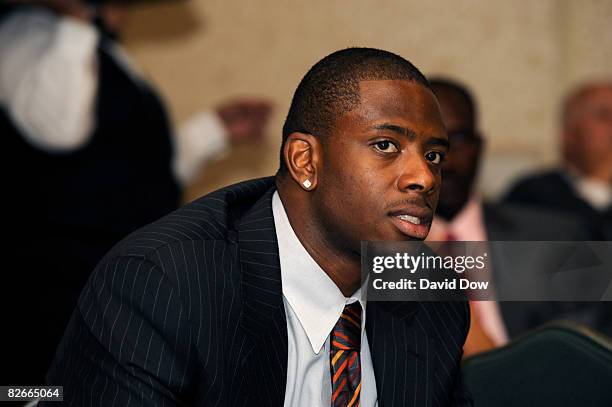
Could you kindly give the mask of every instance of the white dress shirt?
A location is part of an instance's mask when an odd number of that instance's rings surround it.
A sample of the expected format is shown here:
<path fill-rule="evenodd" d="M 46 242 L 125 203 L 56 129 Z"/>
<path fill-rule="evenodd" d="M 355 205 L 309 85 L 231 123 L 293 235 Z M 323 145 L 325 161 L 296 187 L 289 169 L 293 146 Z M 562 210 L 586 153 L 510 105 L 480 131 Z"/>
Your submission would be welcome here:
<path fill-rule="evenodd" d="M 3 20 L 0 26 L 0 105 L 4 107 L 27 141 L 35 147 L 51 152 L 69 152 L 84 146 L 89 140 L 96 125 L 94 104 L 98 86 L 97 61 L 98 33 L 93 25 L 76 19 L 57 15 L 42 8 L 31 7 L 17 11 Z M 203 164 L 226 149 L 228 144 L 226 130 L 217 115 L 208 110 L 197 114 L 188 120 L 173 139 L 175 143 L 175 153 L 173 166 L 175 177 L 185 185 L 196 175 Z M 145 82 L 141 73 L 117 43 L 105 49 L 137 84 Z"/>
<path fill-rule="evenodd" d="M 308 253 L 295 234 L 291 226 L 278 193 L 274 192 L 272 206 L 280 259 L 283 299 L 287 320 L 288 346 L 287 381 L 284 405 L 288 407 L 311 407 L 318 406 L 327 407 L 331 405 L 332 388 L 330 370 L 330 335 L 346 304 L 359 301 L 363 309 L 361 331 L 361 349 L 360 353 L 362 384 L 360 396 L 360 406 L 368 407 L 377 406 L 377 395 L 373 368 L 370 351 L 365 329 L 366 301 L 361 298 L 361 288 L 347 299 L 335 284 Z"/>

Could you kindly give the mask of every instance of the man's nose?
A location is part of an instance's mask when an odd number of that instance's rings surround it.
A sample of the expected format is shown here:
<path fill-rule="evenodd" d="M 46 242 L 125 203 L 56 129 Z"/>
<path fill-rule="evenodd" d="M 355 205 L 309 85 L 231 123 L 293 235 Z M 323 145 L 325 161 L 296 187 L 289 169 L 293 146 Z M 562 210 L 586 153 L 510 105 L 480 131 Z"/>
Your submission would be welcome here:
<path fill-rule="evenodd" d="M 412 156 L 406 160 L 402 168 L 402 173 L 398 179 L 398 188 L 403 191 L 409 191 L 407 190 L 417 191 L 428 194 L 435 189 L 437 185 L 436 178 L 431 165 L 424 157 L 418 157 Z"/>

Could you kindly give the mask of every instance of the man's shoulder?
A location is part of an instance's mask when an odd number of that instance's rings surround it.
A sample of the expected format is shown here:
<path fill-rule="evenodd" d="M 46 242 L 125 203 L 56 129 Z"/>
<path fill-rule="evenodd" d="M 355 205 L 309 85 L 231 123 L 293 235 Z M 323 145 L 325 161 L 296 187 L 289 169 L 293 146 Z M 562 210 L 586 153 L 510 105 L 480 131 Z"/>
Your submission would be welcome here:
<path fill-rule="evenodd" d="M 504 201 L 508 202 L 513 201 L 528 201 L 534 199 L 533 195 L 541 196 L 539 195 L 547 196 L 568 188 L 564 175 L 560 169 L 551 169 L 530 174 L 518 179 L 509 189 Z"/>
<path fill-rule="evenodd" d="M 553 241 L 562 240 L 575 241 L 588 240 L 592 232 L 587 226 L 576 219 L 568 216 L 566 212 L 553 208 L 543 208 L 519 202 L 508 202 L 510 203 L 494 204 L 488 203 L 484 205 L 484 211 L 485 223 L 489 233 L 490 240 L 549 240 Z"/>
<path fill-rule="evenodd" d="M 154 222 L 147 225 L 137 230 L 122 240 L 108 253 L 106 257 L 121 257 L 125 256 L 150 257 L 154 253 L 168 246 L 191 244 L 195 242 L 225 241 L 229 242 L 233 239 L 237 226 L 244 215 L 262 199 L 271 198 L 271 193 L 274 189 L 274 177 L 267 177 L 242 182 L 228 186 L 210 193 L 191 202 Z"/>
<path fill-rule="evenodd" d="M 526 175 L 517 181 L 516 185 L 528 185 L 542 183 L 540 182 L 548 183 L 552 181 L 557 181 L 562 180 L 563 176 L 562 172 L 558 169 L 548 169 L 550 170 L 545 170 Z"/>

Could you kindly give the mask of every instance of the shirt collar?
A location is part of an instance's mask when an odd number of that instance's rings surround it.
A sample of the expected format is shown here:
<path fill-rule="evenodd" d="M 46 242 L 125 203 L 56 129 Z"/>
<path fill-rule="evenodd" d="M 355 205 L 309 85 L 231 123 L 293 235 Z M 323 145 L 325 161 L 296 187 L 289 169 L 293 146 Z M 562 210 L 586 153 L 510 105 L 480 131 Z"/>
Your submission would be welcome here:
<path fill-rule="evenodd" d="M 272 209 L 278 243 L 281 271 L 282 291 L 285 298 L 295 313 L 307 336 L 314 352 L 318 354 L 339 318 L 345 305 L 356 301 L 360 302 L 363 310 L 362 321 L 362 332 L 365 325 L 365 302 L 361 297 L 361 287 L 350 298 L 346 298 L 336 285 L 310 255 L 301 243 L 292 228 L 279 195 L 275 192 L 272 199 Z"/>
<path fill-rule="evenodd" d="M 604 210 L 612 204 L 612 186 L 605 182 L 589 178 L 571 169 L 567 169 L 566 172 L 567 178 L 577 194 L 584 200 L 597 210 Z"/>
<path fill-rule="evenodd" d="M 487 241 L 487 236 L 484 221 L 482 205 L 482 200 L 478 194 L 472 194 L 468 201 L 452 220 L 447 221 L 438 216 L 435 216 L 432 225 L 428 240 L 445 240 L 445 237 L 450 233 L 459 241 Z"/>

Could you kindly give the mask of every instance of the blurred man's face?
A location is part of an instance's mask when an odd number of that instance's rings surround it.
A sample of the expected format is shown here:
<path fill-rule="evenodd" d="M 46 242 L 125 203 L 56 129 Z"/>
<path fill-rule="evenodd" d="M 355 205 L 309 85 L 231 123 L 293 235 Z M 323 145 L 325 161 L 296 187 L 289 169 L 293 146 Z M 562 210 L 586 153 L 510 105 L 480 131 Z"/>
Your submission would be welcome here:
<path fill-rule="evenodd" d="M 481 149 L 481 138 L 475 131 L 468 111 L 463 100 L 456 93 L 444 88 L 437 89 L 434 87 L 441 111 L 443 120 L 447 130 L 451 148 L 442 167 L 442 184 L 437 213 L 445 219 L 450 220 L 463 208 L 470 196 L 477 172 Z"/>
<path fill-rule="evenodd" d="M 117 36 L 121 31 L 129 22 L 129 12 L 130 8 L 129 4 L 123 4 L 119 2 L 109 2 L 100 6 L 98 11 L 100 16 L 104 23 L 107 30 L 114 35 Z"/>
<path fill-rule="evenodd" d="M 437 102 L 432 92 L 419 84 L 402 80 L 387 80 L 383 81 L 364 81 L 360 83 L 360 106 L 338 118 L 331 135 L 322 139 L 322 162 L 317 175 L 317 187 L 313 196 L 314 210 L 330 241 L 337 247 L 350 252 L 360 253 L 360 241 L 373 240 L 423 240 L 427 235 L 437 203 L 441 179 L 441 163 L 447 151 L 447 139 Z"/>
<path fill-rule="evenodd" d="M 602 87 L 588 89 L 576 98 L 568 110 L 563 133 L 563 157 L 574 168 L 585 175 L 612 182 L 612 87 Z"/>

